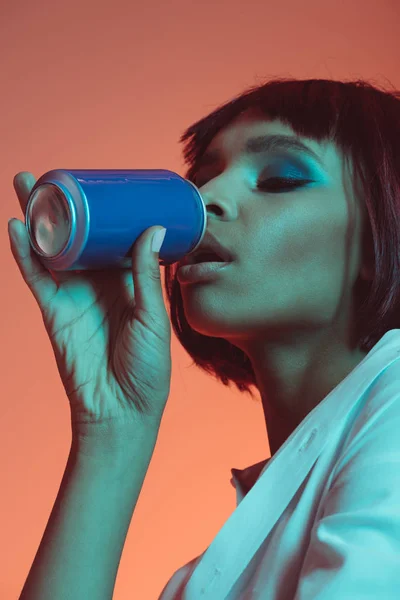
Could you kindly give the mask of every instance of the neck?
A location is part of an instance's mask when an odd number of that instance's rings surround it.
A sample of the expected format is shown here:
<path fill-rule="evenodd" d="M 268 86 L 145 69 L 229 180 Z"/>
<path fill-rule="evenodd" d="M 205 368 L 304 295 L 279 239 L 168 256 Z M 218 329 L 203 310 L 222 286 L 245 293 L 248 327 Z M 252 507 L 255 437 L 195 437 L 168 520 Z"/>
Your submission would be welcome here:
<path fill-rule="evenodd" d="M 291 345 L 265 344 L 248 352 L 255 374 L 258 388 L 260 392 L 270 447 L 272 457 L 280 447 L 304 419 L 365 357 L 367 353 L 357 349 L 350 349 L 348 344 L 333 340 L 330 334 L 328 339 L 322 338 L 300 342 L 298 337 L 296 343 Z"/>

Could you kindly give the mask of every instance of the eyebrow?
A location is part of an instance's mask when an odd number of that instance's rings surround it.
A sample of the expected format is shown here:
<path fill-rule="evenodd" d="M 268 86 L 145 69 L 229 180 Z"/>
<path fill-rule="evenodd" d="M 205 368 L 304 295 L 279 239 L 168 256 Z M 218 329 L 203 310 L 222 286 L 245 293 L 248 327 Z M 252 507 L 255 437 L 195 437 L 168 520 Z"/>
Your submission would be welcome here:
<path fill-rule="evenodd" d="M 310 148 L 296 137 L 285 135 L 266 135 L 249 138 L 246 143 L 244 149 L 244 154 L 253 155 L 271 152 L 279 150 L 285 150 L 299 152 L 307 155 L 312 158 L 324 168 L 321 158 Z M 197 168 L 212 164 L 218 160 L 219 154 L 218 150 L 207 151 L 197 162 Z"/>

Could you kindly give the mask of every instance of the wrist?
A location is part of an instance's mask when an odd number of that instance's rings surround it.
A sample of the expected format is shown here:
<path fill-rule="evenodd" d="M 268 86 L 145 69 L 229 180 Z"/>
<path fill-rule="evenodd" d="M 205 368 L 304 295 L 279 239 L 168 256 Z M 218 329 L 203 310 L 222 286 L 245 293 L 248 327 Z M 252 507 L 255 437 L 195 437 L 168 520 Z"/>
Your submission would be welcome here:
<path fill-rule="evenodd" d="M 121 426 L 114 422 L 98 424 L 72 424 L 72 430 L 71 453 L 75 456 L 85 457 L 104 466 L 108 465 L 113 466 L 117 464 L 129 462 L 141 458 L 151 458 L 157 440 L 160 423 L 156 422 L 137 423 Z"/>

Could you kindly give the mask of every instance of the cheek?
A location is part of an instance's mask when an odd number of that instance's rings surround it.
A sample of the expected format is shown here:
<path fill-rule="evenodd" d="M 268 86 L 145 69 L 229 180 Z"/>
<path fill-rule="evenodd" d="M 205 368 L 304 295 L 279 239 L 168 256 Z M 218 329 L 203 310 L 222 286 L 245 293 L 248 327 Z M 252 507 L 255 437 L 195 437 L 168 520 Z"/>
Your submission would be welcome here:
<path fill-rule="evenodd" d="M 341 291 L 341 285 L 346 272 L 346 259 L 348 231 L 348 219 L 343 207 L 327 212 L 320 203 L 309 202 L 301 208 L 291 205 L 291 210 L 284 210 L 278 215 L 272 215 L 270 219 L 259 219 L 253 228 L 254 234 L 251 239 L 253 264 L 257 269 L 257 276 L 251 267 L 253 274 L 258 278 L 260 273 L 269 273 L 272 281 L 285 282 L 285 287 L 290 289 L 292 282 L 298 289 L 300 285 L 304 293 L 315 294 L 317 290 L 336 295 L 335 290 Z"/>
<path fill-rule="evenodd" d="M 339 205 L 336 197 L 336 209 L 332 206 L 333 198 L 319 197 L 314 199 L 308 198 L 306 203 L 291 204 L 275 218 L 273 217 L 258 228 L 257 238 L 259 243 L 264 245 L 265 256 L 273 256 L 276 260 L 281 260 L 288 265 L 302 263 L 313 263 L 315 259 L 326 259 L 331 263 L 332 251 L 337 261 L 343 261 L 346 244 L 346 237 L 348 225 L 348 218 L 344 206 Z M 330 206 L 330 210 L 327 210 L 326 206 Z"/>

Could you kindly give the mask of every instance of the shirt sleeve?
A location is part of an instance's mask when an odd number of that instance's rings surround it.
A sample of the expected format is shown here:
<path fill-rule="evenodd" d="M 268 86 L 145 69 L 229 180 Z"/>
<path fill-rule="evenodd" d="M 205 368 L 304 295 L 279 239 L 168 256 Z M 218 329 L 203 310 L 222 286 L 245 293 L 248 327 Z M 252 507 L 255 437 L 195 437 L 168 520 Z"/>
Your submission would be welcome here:
<path fill-rule="evenodd" d="M 347 448 L 337 464 L 333 479 L 323 503 L 322 511 L 311 532 L 310 541 L 304 560 L 294 600 L 374 600 L 378 598 L 393 600 L 400 598 L 400 391 L 399 380 L 395 385 L 383 386 L 384 401 L 374 402 L 364 410 L 365 416 L 358 420 Z"/>

